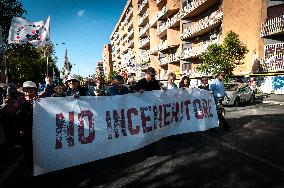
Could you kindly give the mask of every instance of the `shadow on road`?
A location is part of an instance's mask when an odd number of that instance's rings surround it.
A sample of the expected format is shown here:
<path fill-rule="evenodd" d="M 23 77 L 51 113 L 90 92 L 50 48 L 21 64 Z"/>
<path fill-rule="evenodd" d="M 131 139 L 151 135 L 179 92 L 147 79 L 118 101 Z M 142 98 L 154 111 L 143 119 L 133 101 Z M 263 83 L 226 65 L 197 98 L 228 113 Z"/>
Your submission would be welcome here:
<path fill-rule="evenodd" d="M 233 118 L 228 120 L 232 127 L 229 131 L 219 130 L 186 134 L 165 138 L 156 143 L 135 151 L 67 169 L 36 177 L 22 178 L 9 182 L 6 187 L 80 187 L 88 188 L 93 187 L 183 187 L 284 187 L 284 147 L 282 147 L 284 140 L 284 114 L 282 115 L 261 115 L 245 116 L 241 118 Z"/>

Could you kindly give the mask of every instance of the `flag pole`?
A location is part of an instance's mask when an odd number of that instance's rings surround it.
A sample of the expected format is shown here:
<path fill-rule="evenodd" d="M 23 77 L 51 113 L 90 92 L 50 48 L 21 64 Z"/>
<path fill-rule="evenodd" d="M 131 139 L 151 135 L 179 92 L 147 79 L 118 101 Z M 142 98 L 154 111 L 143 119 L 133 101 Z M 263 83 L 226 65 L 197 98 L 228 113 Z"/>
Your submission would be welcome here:
<path fill-rule="evenodd" d="M 49 70 L 49 57 L 48 48 L 47 46 L 46 57 L 46 77 L 48 77 L 49 72 L 48 68 Z"/>
<path fill-rule="evenodd" d="M 4 73 L 6 77 L 6 79 L 5 83 L 7 88 L 6 89 L 7 95 L 8 97 L 10 93 L 9 90 L 9 82 L 8 73 L 8 69 L 6 57 L 6 46 L 4 43 L 3 48 L 3 57 L 5 72 Z"/>

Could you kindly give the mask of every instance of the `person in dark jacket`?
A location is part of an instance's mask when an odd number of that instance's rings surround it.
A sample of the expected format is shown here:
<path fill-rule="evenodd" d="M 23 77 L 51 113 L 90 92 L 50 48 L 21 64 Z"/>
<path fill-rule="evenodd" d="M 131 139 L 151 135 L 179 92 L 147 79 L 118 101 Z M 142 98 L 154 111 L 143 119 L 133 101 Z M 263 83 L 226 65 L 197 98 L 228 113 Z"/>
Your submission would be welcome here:
<path fill-rule="evenodd" d="M 209 91 L 208 77 L 204 76 L 202 76 L 201 79 L 201 85 L 197 87 L 199 88 L 202 89 Z"/>
<path fill-rule="evenodd" d="M 144 78 L 138 81 L 135 87 L 135 90 L 139 92 L 150 91 L 155 90 L 159 90 L 161 89 L 159 81 L 158 81 L 155 79 L 156 73 L 155 69 L 151 67 L 149 67 L 146 72 L 146 78 Z"/>
<path fill-rule="evenodd" d="M 107 93 L 108 96 L 122 95 L 127 94 L 129 93 L 129 89 L 125 86 L 123 85 L 124 83 L 123 77 L 120 75 L 116 75 L 114 78 L 113 83 L 112 81 L 112 86 L 108 88 Z"/>
<path fill-rule="evenodd" d="M 23 91 L 25 99 L 23 103 L 21 103 L 17 112 L 17 119 L 18 123 L 17 123 L 22 139 L 22 144 L 25 157 L 26 158 L 29 169 L 31 170 L 33 165 L 33 149 L 32 136 L 33 116 L 33 104 L 35 99 L 36 101 L 37 97 L 37 88 L 35 83 L 31 81 L 27 81 L 23 83 Z"/>

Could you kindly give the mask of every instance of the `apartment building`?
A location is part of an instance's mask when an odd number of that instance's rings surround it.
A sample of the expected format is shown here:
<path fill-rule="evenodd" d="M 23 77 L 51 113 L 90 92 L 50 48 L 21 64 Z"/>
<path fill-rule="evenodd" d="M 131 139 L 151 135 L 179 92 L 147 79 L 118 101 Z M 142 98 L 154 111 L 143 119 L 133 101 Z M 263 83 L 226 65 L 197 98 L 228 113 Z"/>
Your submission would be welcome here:
<path fill-rule="evenodd" d="M 140 73 L 150 66 L 154 67 L 158 73 L 157 78 L 163 80 L 169 72 L 175 72 L 178 76 L 187 75 L 191 77 L 198 77 L 202 76 L 195 69 L 200 62 L 199 57 L 207 48 L 210 44 L 221 43 L 228 32 L 232 30 L 239 35 L 242 42 L 247 45 L 249 52 L 244 60 L 244 62 L 237 67 L 234 73 L 238 75 L 244 75 L 253 71 L 255 60 L 264 58 L 264 47 L 267 42 L 261 32 L 264 29 L 267 18 L 274 11 L 269 7 L 281 6 L 280 1 L 277 5 L 271 1 L 265 0 L 128 0 L 118 22 L 111 36 L 113 68 L 119 72 L 124 71 L 134 73 L 139 77 L 144 75 Z"/>
<path fill-rule="evenodd" d="M 113 67 L 112 54 L 112 46 L 109 44 L 105 44 L 103 50 L 103 69 L 105 77 L 108 77 L 110 73 L 111 72 L 113 71 Z"/>
<path fill-rule="evenodd" d="M 284 1 L 274 0 L 269 0 L 268 3 L 267 14 L 267 18 L 265 22 L 261 23 L 261 36 L 264 40 L 264 55 L 262 58 L 262 64 L 263 72 L 273 72 L 284 71 L 284 15 Z"/>
<path fill-rule="evenodd" d="M 97 62 L 96 72 L 95 76 L 96 74 L 96 79 L 100 79 L 104 77 L 104 73 L 103 62 Z"/>

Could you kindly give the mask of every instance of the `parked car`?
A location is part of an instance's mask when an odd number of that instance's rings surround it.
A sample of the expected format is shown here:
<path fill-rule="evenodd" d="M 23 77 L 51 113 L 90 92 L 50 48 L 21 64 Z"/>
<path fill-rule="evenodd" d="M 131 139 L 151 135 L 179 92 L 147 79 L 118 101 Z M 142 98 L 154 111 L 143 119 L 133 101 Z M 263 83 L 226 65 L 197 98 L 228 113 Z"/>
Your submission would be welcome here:
<path fill-rule="evenodd" d="M 238 106 L 242 103 L 248 102 L 250 104 L 254 102 L 254 97 L 255 99 L 254 93 L 248 84 L 238 83 L 230 83 L 226 84 L 223 85 L 225 85 L 225 89 L 226 95 L 222 103 L 224 105 L 231 105 Z"/>

